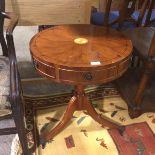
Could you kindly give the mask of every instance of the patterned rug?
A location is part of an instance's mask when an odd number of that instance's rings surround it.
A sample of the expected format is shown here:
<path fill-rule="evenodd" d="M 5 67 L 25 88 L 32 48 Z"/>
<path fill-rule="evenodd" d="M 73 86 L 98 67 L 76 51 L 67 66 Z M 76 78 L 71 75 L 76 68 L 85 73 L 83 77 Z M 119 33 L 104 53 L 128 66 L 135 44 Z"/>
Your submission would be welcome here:
<path fill-rule="evenodd" d="M 117 147 L 120 155 L 130 155 L 130 154 L 134 155 L 141 154 L 139 155 L 149 154 L 153 155 L 155 152 L 155 147 L 154 149 L 155 142 L 155 138 L 153 133 L 149 126 L 146 122 L 142 122 L 142 123 L 131 124 L 131 125 L 126 126 L 126 130 L 123 136 L 123 137 L 118 134 L 117 130 L 109 130 L 109 132 L 115 143 L 115 144 Z"/>
<path fill-rule="evenodd" d="M 155 140 L 154 136 L 155 128 L 155 113 L 146 113 L 138 118 L 134 119 L 130 119 L 127 110 L 127 106 L 120 96 L 115 88 L 111 89 L 103 89 L 106 95 L 102 95 L 102 98 L 91 98 L 92 103 L 96 109 L 96 111 L 106 118 L 119 123 L 126 126 L 126 129 L 122 137 L 116 129 L 109 129 L 100 125 L 96 122 L 84 111 L 76 111 L 73 116 L 72 120 L 70 122 L 61 133 L 54 137 L 51 141 L 47 143 L 44 149 L 39 145 L 39 134 L 41 130 L 51 130 L 61 119 L 66 108 L 66 105 L 56 106 L 45 108 L 33 108 L 30 106 L 27 107 L 27 114 L 28 132 L 27 136 L 29 141 L 28 145 L 30 149 L 33 154 L 38 155 L 77 155 L 81 154 L 88 155 L 136 155 L 155 155 Z M 35 116 L 33 120 L 33 115 Z"/>

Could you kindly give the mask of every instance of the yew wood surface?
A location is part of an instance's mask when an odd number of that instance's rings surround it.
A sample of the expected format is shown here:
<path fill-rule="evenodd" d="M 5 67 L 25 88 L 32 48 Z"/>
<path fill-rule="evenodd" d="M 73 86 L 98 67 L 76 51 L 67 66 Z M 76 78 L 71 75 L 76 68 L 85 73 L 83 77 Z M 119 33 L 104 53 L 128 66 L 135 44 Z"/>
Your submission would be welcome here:
<path fill-rule="evenodd" d="M 60 132 L 61 132 L 71 119 L 75 110 L 86 110 L 89 115 L 95 120 L 103 126 L 107 126 L 111 128 L 117 128 L 122 135 L 125 128 L 119 124 L 115 122 L 111 122 L 96 112 L 92 105 L 89 101 L 87 96 L 84 91 L 85 85 L 90 84 L 110 81 L 115 79 L 125 72 L 128 67 L 130 61 L 130 57 L 132 49 L 132 45 L 130 40 L 125 37 L 121 33 L 111 29 L 107 28 L 99 27 L 91 25 L 64 25 L 48 29 L 41 32 L 34 36 L 30 43 L 30 48 L 35 67 L 40 73 L 49 78 L 58 82 L 66 82 L 75 85 L 74 94 L 69 103 L 62 119 L 57 126 L 48 132 L 42 131 L 40 135 L 40 142 L 44 148 L 45 143 L 50 140 Z M 80 42 L 74 42 L 79 38 L 84 39 L 84 44 L 77 44 Z"/>
<path fill-rule="evenodd" d="M 96 83 L 102 83 L 110 81 L 122 75 L 126 70 L 130 62 L 130 57 L 132 50 L 132 45 L 131 41 L 118 31 L 107 28 L 96 26 L 84 24 L 85 25 L 69 25 L 57 26 L 43 31 L 35 35 L 32 39 L 30 43 L 30 48 L 36 69 L 42 74 L 58 82 L 62 82 L 74 84 L 89 84 L 91 80 L 91 84 Z M 84 44 L 77 44 L 73 41 L 78 38 L 85 38 L 88 42 Z M 90 79 L 84 78 L 89 74 Z"/>

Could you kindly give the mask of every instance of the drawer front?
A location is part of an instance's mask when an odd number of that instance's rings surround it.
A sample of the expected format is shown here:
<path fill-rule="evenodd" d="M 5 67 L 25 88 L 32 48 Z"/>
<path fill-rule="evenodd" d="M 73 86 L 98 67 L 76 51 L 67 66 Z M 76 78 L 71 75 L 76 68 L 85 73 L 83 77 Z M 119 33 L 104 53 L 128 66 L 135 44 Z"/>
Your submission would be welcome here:
<path fill-rule="evenodd" d="M 127 59 L 115 65 L 104 68 L 97 69 L 91 68 L 85 71 L 81 71 L 80 69 L 67 69 L 59 66 L 55 66 L 49 65 L 36 59 L 34 59 L 34 65 L 38 72 L 47 77 L 54 80 L 54 81 L 67 83 L 72 84 L 91 84 L 104 83 L 109 82 L 116 79 L 122 75 L 127 69 L 130 63 L 131 58 L 127 58 Z"/>
<path fill-rule="evenodd" d="M 61 81 L 75 83 L 96 83 L 103 82 L 103 83 L 113 79 L 117 76 L 117 70 L 116 66 L 108 68 L 105 69 L 89 71 L 80 71 L 70 70 L 60 69 L 59 72 L 59 77 Z"/>

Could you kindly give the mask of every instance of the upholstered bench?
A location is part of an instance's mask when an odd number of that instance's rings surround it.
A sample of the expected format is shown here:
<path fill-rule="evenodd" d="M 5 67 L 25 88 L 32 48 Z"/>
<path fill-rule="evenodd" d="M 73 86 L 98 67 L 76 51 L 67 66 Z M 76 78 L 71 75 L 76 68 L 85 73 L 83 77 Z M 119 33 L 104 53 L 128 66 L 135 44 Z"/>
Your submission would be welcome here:
<path fill-rule="evenodd" d="M 7 57 L 1 56 L 0 57 L 0 117 L 10 114 L 11 114 L 11 109 L 9 101 L 9 97 L 10 81 L 10 72 L 9 61 Z"/>

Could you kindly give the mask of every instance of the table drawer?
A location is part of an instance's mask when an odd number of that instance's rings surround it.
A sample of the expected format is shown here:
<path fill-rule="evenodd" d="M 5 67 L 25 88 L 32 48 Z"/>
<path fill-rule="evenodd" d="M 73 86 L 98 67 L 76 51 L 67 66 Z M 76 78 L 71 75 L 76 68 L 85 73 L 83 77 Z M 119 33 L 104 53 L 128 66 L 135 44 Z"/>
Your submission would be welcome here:
<path fill-rule="evenodd" d="M 90 70 L 86 71 L 80 71 L 70 70 L 60 69 L 59 72 L 59 79 L 62 81 L 66 82 L 83 83 L 95 83 L 106 82 L 110 80 L 115 79 L 115 78 L 117 75 L 117 70 L 116 66 L 112 66 L 114 67 L 110 67 L 105 69 L 89 71 Z"/>

